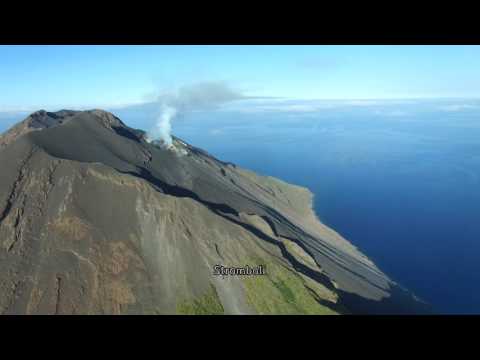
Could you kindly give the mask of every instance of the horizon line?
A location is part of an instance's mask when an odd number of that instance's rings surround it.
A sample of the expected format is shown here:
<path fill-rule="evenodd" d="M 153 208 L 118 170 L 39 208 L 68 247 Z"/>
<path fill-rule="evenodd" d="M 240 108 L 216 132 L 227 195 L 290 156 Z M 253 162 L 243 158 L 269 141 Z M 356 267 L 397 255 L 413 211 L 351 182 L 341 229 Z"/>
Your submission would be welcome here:
<path fill-rule="evenodd" d="M 414 100 L 418 101 L 427 100 L 425 101 L 432 100 L 442 101 L 449 100 L 480 100 L 480 96 L 448 96 L 434 97 L 430 96 L 418 97 L 374 97 L 324 98 L 289 97 L 286 96 L 246 96 L 243 98 L 231 101 L 231 103 L 242 101 L 263 100 L 279 100 L 302 101 L 336 101 L 340 102 L 357 101 L 377 101 Z M 86 105 L 49 106 L 48 108 L 55 108 L 51 112 L 63 110 L 74 110 L 81 111 L 99 109 L 109 109 L 114 110 L 137 106 L 155 104 L 157 101 L 143 101 L 141 102 L 131 102 L 123 104 Z M 12 107 L 4 109 L 0 109 L 0 114 L 34 112 L 41 110 L 49 111 L 45 107 L 32 105 L 27 107 Z"/>

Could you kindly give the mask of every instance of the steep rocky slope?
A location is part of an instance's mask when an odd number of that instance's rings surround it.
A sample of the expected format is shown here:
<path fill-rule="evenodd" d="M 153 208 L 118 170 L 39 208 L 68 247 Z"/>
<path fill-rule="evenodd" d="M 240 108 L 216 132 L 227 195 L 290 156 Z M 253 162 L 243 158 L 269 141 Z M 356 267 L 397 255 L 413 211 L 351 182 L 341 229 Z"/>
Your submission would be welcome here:
<path fill-rule="evenodd" d="M 176 138 L 172 150 L 145 141 L 142 131 L 130 128 L 112 114 L 99 110 L 86 111 L 36 112 L 0 137 L 0 314 L 203 314 L 210 313 L 243 314 L 422 313 L 429 308 L 393 282 L 354 246 L 319 221 L 312 210 L 312 194 L 306 189 L 269 177 L 264 177 L 216 159 L 207 153 Z M 256 276 L 215 276 L 212 271 L 217 264 L 234 267 L 265 265 L 267 274 Z"/>

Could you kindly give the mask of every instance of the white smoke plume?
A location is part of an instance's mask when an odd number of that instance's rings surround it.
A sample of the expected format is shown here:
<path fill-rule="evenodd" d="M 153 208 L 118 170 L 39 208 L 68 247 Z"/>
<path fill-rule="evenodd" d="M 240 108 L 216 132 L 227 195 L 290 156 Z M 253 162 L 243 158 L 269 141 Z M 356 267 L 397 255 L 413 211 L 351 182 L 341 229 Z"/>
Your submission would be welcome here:
<path fill-rule="evenodd" d="M 160 139 L 166 147 L 170 147 L 172 145 L 171 128 L 171 124 L 172 118 L 176 116 L 177 111 L 176 108 L 172 107 L 168 105 L 162 105 L 161 113 L 157 121 L 153 130 L 148 134 L 148 138 L 150 141 L 156 139 Z"/>
<path fill-rule="evenodd" d="M 223 82 L 204 82 L 182 87 L 174 91 L 164 92 L 159 96 L 157 101 L 160 109 L 160 114 L 153 129 L 148 133 L 147 138 L 149 142 L 153 140 L 161 140 L 166 147 L 172 146 L 172 138 L 171 133 L 173 121 L 178 115 L 193 111 L 214 108 L 229 102 L 246 98 L 243 94 L 233 89 Z"/>

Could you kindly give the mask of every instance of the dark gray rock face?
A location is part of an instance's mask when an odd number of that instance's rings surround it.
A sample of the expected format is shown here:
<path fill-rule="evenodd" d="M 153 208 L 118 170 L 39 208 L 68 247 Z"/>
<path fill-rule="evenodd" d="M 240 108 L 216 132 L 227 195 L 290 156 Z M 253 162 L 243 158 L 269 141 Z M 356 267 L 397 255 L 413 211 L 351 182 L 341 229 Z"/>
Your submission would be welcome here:
<path fill-rule="evenodd" d="M 146 141 L 142 131 L 130 128 L 112 114 L 99 110 L 81 112 L 64 110 L 56 113 L 41 111 L 35 113 L 0 137 L 0 314 L 147 314 L 198 313 L 261 314 L 292 313 L 315 314 L 354 313 L 424 313 L 428 307 L 392 281 L 355 247 L 317 219 L 311 208 L 312 194 L 306 189 L 256 174 L 215 158 L 175 137 L 173 148 L 167 150 Z M 227 266 L 266 265 L 267 275 L 260 277 L 220 277 L 213 274 L 215 264 Z"/>

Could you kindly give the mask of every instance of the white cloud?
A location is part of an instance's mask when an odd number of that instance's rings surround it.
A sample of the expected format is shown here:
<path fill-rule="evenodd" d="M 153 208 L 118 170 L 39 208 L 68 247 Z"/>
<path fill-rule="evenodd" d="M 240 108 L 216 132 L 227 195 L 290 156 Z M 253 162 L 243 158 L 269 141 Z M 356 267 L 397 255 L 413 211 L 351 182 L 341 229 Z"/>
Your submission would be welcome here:
<path fill-rule="evenodd" d="M 223 107 L 223 110 L 231 110 L 249 113 L 262 112 L 282 112 L 303 113 L 316 112 L 329 109 L 336 109 L 353 107 L 370 108 L 375 111 L 380 106 L 402 105 L 410 102 L 402 100 L 372 100 L 368 99 L 350 100 L 312 100 L 290 99 L 284 98 L 282 99 L 260 99 L 239 101 L 235 104 Z M 405 115 L 399 111 L 387 111 L 392 116 L 401 116 Z"/>
<path fill-rule="evenodd" d="M 211 129 L 209 132 L 209 134 L 215 136 L 223 134 L 224 130 L 223 132 L 223 129 Z"/>
<path fill-rule="evenodd" d="M 480 107 L 478 105 L 468 104 L 452 104 L 450 105 L 446 105 L 439 108 L 440 110 L 450 112 L 456 112 L 468 110 L 477 109 Z"/>
<path fill-rule="evenodd" d="M 408 114 L 408 112 L 399 110 L 377 110 L 373 113 L 376 115 L 378 115 L 388 117 L 400 117 L 407 116 Z"/>

